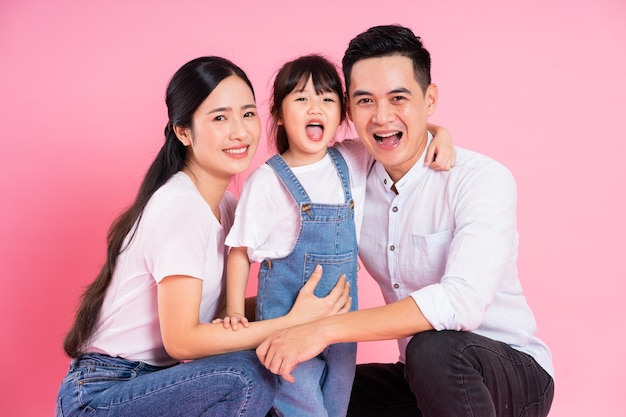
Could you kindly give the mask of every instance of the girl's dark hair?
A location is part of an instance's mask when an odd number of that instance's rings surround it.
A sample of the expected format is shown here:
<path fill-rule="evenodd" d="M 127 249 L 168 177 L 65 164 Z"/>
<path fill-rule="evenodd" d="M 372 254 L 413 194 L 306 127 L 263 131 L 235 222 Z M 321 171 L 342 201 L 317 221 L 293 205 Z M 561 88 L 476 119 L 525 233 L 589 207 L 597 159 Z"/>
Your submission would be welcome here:
<path fill-rule="evenodd" d="M 431 62 L 430 53 L 424 48 L 420 37 L 415 35 L 410 29 L 399 25 L 374 26 L 351 40 L 342 60 L 342 68 L 347 91 L 351 83 L 351 71 L 354 64 L 360 60 L 370 58 L 397 55 L 405 56 L 412 61 L 415 80 L 418 82 L 424 94 L 431 83 Z"/>
<path fill-rule="evenodd" d="M 341 111 L 341 122 L 345 120 L 345 103 L 342 82 L 337 67 L 322 55 L 313 54 L 300 57 L 284 64 L 278 71 L 274 80 L 270 108 L 272 119 L 269 124 L 268 138 L 275 138 L 275 145 L 278 153 L 282 154 L 289 149 L 289 143 L 284 126 L 276 124 L 282 115 L 282 104 L 284 99 L 297 88 L 303 89 L 311 76 L 316 93 L 333 92 L 339 96 Z"/>
<path fill-rule="evenodd" d="M 248 85 L 254 94 L 253 88 L 246 74 L 237 66 L 224 58 L 212 56 L 194 59 L 181 67 L 172 77 L 166 90 L 166 102 L 169 120 L 165 128 L 165 142 L 146 173 L 134 203 L 112 223 L 107 236 L 107 249 L 106 260 L 95 280 L 86 288 L 77 311 L 74 323 L 64 340 L 64 350 L 69 357 L 76 358 L 82 355 L 86 346 L 95 330 L 106 293 L 112 279 L 118 256 L 130 243 L 139 224 L 144 208 L 154 192 L 185 166 L 187 158 L 186 148 L 178 139 L 173 129 L 173 125 L 192 129 L 192 118 L 195 111 L 217 86 L 223 80 L 232 75 L 239 77 Z M 129 237 L 124 247 L 124 241 Z"/>

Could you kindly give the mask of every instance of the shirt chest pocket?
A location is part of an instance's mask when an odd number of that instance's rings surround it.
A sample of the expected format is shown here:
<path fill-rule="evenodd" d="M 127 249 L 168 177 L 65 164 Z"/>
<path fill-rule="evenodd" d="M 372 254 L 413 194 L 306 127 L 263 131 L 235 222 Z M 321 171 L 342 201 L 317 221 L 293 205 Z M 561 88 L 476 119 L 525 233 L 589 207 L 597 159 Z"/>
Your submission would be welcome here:
<path fill-rule="evenodd" d="M 409 259 L 407 260 L 412 276 L 416 278 L 421 286 L 427 285 L 440 282 L 441 278 L 444 274 L 450 245 L 452 240 L 452 234 L 448 231 L 426 235 L 409 234 L 410 252 Z"/>

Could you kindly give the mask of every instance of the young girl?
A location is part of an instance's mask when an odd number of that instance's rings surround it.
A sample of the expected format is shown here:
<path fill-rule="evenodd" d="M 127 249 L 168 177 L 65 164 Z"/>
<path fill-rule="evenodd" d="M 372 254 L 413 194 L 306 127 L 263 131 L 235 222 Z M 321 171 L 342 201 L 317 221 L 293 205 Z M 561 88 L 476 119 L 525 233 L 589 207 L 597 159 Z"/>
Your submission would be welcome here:
<path fill-rule="evenodd" d="M 357 309 L 357 232 L 360 228 L 365 192 L 365 180 L 372 159 L 359 141 L 346 140 L 328 148 L 344 118 L 345 112 L 342 83 L 335 66 L 320 55 L 308 55 L 288 62 L 278 71 L 274 82 L 271 109 L 274 136 L 278 153 L 255 171 L 244 185 L 234 224 L 225 243 L 231 247 L 228 260 L 227 297 L 227 316 L 223 324 L 235 330 L 241 325 L 248 326 L 243 306 L 251 260 L 260 263 L 256 316 L 258 320 L 272 319 L 287 314 L 299 290 L 317 265 L 322 265 L 323 277 L 315 290 L 315 295 L 324 296 L 334 286 L 339 276 L 345 276 L 351 287 L 352 309 Z M 316 358 L 298 365 L 294 371 L 295 383 L 279 382 L 279 390 L 274 403 L 274 414 L 281 416 L 346 416 L 356 360 L 356 343 L 331 345 Z"/>
<path fill-rule="evenodd" d="M 178 70 L 170 81 L 166 96 L 169 120 L 165 130 L 165 143 L 151 166 L 131 207 L 114 222 L 109 232 L 106 262 L 95 281 L 86 290 L 74 324 L 65 340 L 65 351 L 73 360 L 58 393 L 56 415 L 66 417 L 87 414 L 94 416 L 264 416 L 272 405 L 276 387 L 275 378 L 260 365 L 252 350 L 274 330 L 348 310 L 348 287 L 338 286 L 322 304 L 312 293 L 312 285 L 304 291 L 286 317 L 251 324 L 244 332 L 233 332 L 210 322 L 223 304 L 225 249 L 224 240 L 233 221 L 235 200 L 226 190 L 232 176 L 248 169 L 257 146 L 261 128 L 252 87 L 245 73 L 231 62 L 219 57 L 205 57 L 190 61 Z"/>

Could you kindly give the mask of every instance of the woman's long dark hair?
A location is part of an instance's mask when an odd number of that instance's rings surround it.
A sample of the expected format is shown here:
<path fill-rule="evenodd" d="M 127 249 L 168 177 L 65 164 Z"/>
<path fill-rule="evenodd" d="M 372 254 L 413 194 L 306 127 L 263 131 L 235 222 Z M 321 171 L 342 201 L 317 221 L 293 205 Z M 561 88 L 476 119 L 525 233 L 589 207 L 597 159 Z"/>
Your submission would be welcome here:
<path fill-rule="evenodd" d="M 119 254 L 125 249 L 124 242 L 128 236 L 127 247 L 133 237 L 145 206 L 154 193 L 158 189 L 176 173 L 182 169 L 186 162 L 186 148 L 178 139 L 172 126 L 191 128 L 193 115 L 196 110 L 222 80 L 232 75 L 237 76 L 247 83 L 254 95 L 253 88 L 247 76 L 238 66 L 223 58 L 213 56 L 197 58 L 185 64 L 173 75 L 166 92 L 166 102 L 169 120 L 165 129 L 165 142 L 149 168 L 132 205 L 113 222 L 108 232 L 106 260 L 95 280 L 86 288 L 79 306 L 74 323 L 64 340 L 64 350 L 69 357 L 76 358 L 82 355 L 87 344 L 94 333 L 105 296 L 111 281 Z"/>

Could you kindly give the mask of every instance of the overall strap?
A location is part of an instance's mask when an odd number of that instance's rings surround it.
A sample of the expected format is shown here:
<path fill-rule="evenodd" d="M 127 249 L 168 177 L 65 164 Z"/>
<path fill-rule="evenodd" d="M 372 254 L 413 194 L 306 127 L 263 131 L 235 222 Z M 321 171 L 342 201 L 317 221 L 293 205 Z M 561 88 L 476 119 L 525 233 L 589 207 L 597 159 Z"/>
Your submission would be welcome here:
<path fill-rule="evenodd" d="M 281 155 L 277 154 L 266 161 L 266 162 L 275 172 L 281 181 L 288 190 L 298 205 L 298 206 L 302 206 L 302 204 L 312 202 L 302 185 L 296 177 L 292 170 L 289 167 Z"/>
<path fill-rule="evenodd" d="M 342 183 L 343 189 L 344 189 L 345 199 L 346 203 L 352 199 L 350 183 L 349 176 L 349 170 L 346 162 L 344 158 L 341 154 L 337 149 L 333 147 L 329 147 L 328 152 L 336 168 Z"/>

